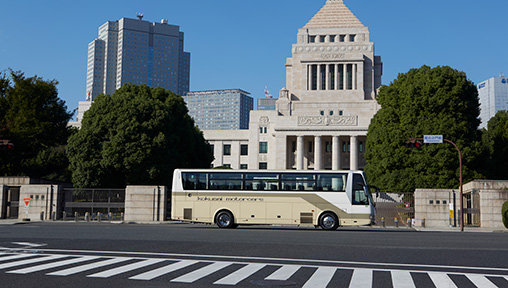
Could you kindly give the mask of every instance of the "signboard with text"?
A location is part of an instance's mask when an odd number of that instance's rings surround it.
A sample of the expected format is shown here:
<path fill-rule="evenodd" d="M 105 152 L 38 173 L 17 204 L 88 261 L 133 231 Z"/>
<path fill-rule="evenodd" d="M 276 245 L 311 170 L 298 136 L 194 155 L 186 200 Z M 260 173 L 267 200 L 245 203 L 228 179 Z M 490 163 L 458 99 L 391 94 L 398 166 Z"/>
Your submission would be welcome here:
<path fill-rule="evenodd" d="M 440 144 L 443 143 L 443 135 L 424 135 L 424 143 L 436 144 Z"/>

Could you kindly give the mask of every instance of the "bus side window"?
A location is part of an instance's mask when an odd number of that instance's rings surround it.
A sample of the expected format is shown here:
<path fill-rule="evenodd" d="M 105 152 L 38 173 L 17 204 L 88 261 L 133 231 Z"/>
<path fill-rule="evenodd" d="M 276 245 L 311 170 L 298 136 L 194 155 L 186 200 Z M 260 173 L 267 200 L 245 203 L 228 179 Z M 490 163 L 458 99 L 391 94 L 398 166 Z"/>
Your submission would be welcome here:
<path fill-rule="evenodd" d="M 352 198 L 353 205 L 369 205 L 369 202 L 364 190 L 365 184 L 363 177 L 359 174 L 353 174 L 353 193 Z"/>

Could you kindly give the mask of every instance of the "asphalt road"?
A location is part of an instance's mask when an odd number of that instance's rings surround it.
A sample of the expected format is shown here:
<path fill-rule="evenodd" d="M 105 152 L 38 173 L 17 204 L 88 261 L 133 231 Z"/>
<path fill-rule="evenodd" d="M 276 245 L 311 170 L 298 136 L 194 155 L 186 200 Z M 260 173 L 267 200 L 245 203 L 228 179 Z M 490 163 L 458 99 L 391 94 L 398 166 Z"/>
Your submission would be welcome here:
<path fill-rule="evenodd" d="M 327 231 L 311 228 L 258 226 L 223 229 L 208 225 L 172 223 L 162 224 L 147 224 L 71 223 L 32 223 L 20 225 L 0 225 L 0 271 L 0 287 L 91 287 L 194 287 L 426 287 L 447 287 L 450 283 L 458 287 L 508 287 L 508 233 L 419 232 L 402 229 L 398 230 L 367 228 L 342 228 L 336 231 Z"/>

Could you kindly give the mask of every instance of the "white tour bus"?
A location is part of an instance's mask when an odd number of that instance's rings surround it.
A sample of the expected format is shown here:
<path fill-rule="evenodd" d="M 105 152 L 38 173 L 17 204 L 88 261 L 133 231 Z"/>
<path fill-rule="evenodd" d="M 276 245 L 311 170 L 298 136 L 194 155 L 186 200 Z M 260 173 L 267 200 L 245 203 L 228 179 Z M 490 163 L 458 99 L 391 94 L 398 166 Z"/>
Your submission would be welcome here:
<path fill-rule="evenodd" d="M 363 171 L 293 171 L 251 170 L 175 169 L 173 178 L 172 191 L 172 219 L 192 222 L 215 223 L 222 228 L 233 228 L 239 225 L 270 224 L 315 225 L 327 230 L 334 230 L 341 226 L 371 225 L 374 221 L 374 207 L 367 183 Z"/>

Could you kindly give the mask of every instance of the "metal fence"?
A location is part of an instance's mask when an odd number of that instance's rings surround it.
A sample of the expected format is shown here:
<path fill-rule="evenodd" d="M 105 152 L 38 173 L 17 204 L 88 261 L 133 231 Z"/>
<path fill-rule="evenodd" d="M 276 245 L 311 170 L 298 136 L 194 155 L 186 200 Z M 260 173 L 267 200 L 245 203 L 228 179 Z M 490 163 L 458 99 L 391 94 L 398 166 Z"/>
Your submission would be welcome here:
<path fill-rule="evenodd" d="M 408 226 L 408 219 L 414 219 L 415 214 L 414 207 L 414 193 L 392 193 L 380 192 L 375 195 L 374 200 L 376 207 L 376 221 L 377 225 L 382 225 L 382 218 L 384 218 L 385 226 L 396 226 L 395 219 L 397 219 L 399 226 Z"/>
<path fill-rule="evenodd" d="M 91 219 L 92 220 L 97 219 L 101 214 L 103 218 L 111 220 L 120 220 L 122 214 L 125 210 L 125 189 L 81 189 L 76 188 L 72 189 L 63 189 L 63 201 L 62 199 L 63 211 L 66 218 L 72 218 L 76 216 L 83 220 L 87 212 Z"/>

